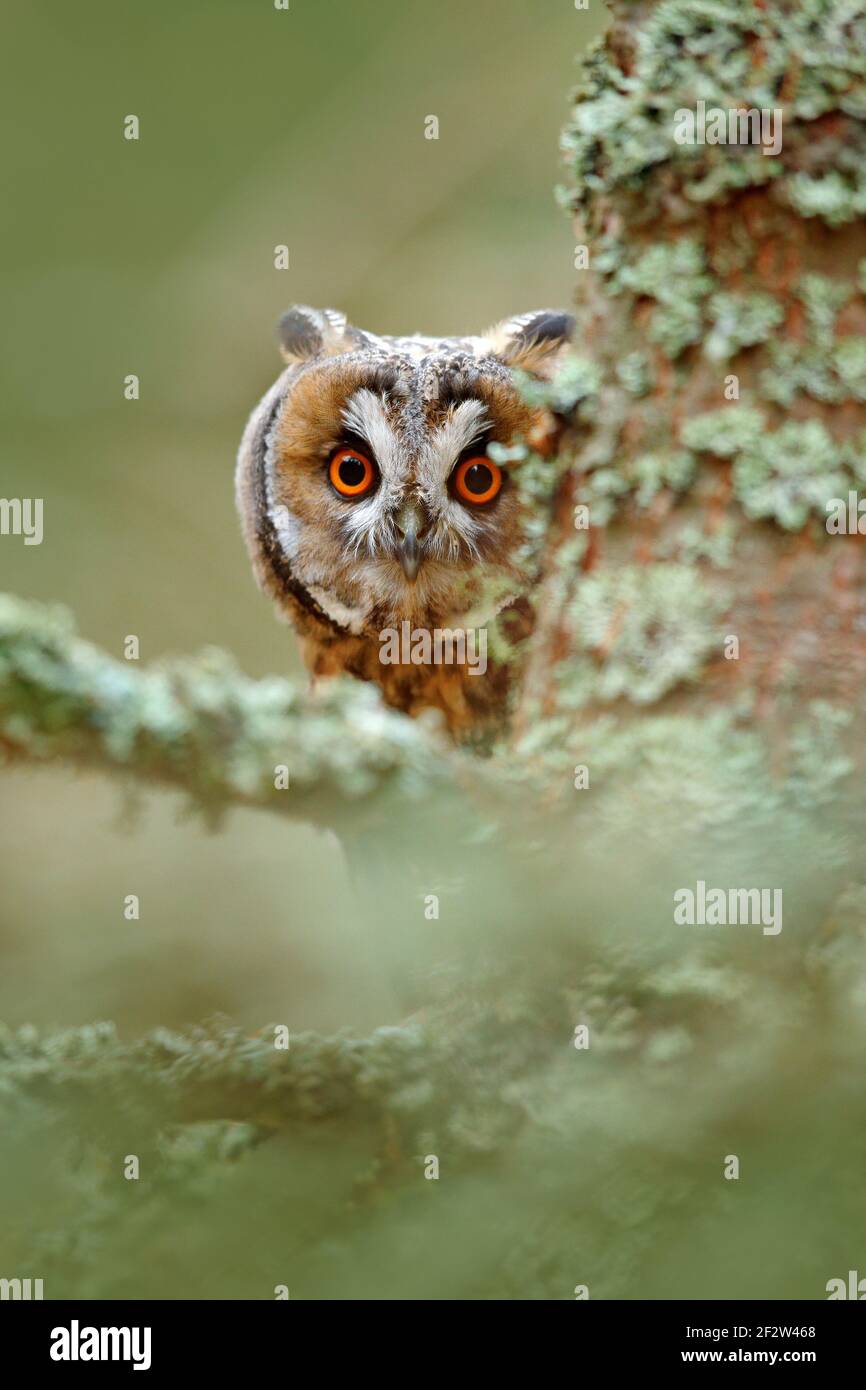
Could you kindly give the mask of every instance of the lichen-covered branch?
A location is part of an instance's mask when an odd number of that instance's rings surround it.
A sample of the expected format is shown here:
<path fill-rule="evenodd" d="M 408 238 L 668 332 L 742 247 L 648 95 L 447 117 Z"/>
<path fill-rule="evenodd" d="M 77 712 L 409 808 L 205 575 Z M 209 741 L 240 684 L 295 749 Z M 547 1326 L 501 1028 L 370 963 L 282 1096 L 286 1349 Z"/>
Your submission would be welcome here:
<path fill-rule="evenodd" d="M 433 1096 L 431 1072 L 435 1049 L 420 1028 L 382 1028 L 368 1038 L 297 1033 L 276 1044 L 279 1025 L 251 1034 L 222 1018 L 183 1033 L 162 1029 L 136 1041 L 124 1043 L 111 1023 L 97 1023 L 41 1037 L 35 1029 L 0 1030 L 0 1075 L 6 1093 L 73 1110 L 82 1106 L 113 1110 L 115 1116 L 148 1112 L 148 1126 L 216 1120 L 261 1123 L 267 1127 L 361 1111 L 371 1117 L 390 1105 L 399 1110 L 399 1095 L 426 1076 L 426 1094 Z"/>
<path fill-rule="evenodd" d="M 416 801 L 449 777 L 448 757 L 431 728 L 384 708 L 374 688 L 347 679 L 310 694 L 283 678 L 249 679 L 222 653 L 215 650 L 141 670 L 135 662 L 116 661 L 79 637 L 66 610 L 0 595 L 0 746 L 8 761 L 64 761 L 79 768 L 110 770 L 134 776 L 136 780 L 179 787 L 210 816 L 231 805 L 255 806 L 321 824 L 336 825 L 350 813 L 356 821 L 385 790 Z"/>

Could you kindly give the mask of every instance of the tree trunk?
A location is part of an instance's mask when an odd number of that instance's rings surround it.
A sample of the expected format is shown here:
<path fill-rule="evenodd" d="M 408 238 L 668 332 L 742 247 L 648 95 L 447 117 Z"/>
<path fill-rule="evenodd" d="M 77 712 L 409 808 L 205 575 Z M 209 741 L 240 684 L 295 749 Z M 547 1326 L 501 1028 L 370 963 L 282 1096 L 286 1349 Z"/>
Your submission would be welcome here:
<path fill-rule="evenodd" d="M 613 26 L 594 57 L 563 142 L 572 175 L 576 242 L 587 249 L 589 266 L 578 273 L 579 347 L 596 376 L 575 417 L 543 568 L 539 621 L 529 653 L 517 724 L 518 742 L 541 715 L 583 726 L 604 711 L 630 719 L 637 710 L 702 716 L 707 709 L 734 706 L 775 733 L 811 700 L 823 699 L 849 711 L 862 707 L 866 678 L 866 536 L 828 533 L 828 507 L 866 489 L 866 104 L 863 75 L 866 20 L 861 6 L 800 0 L 740 0 L 735 4 L 615 2 Z M 754 144 L 677 143 L 700 104 L 723 111 L 726 123 L 765 110 L 767 147 L 781 134 L 778 155 Z M 588 506 L 590 529 L 575 529 L 577 504 Z"/>

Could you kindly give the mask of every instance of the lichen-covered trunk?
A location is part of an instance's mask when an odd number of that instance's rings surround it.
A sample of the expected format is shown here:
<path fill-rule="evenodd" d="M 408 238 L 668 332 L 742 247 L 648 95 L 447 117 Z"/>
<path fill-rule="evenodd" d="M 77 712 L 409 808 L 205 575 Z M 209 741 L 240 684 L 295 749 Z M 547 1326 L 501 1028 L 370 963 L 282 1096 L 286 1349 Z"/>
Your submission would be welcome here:
<path fill-rule="evenodd" d="M 866 379 L 866 11 L 848 0 L 665 0 L 614 0 L 612 27 L 590 60 L 564 143 L 574 185 L 568 195 L 575 219 L 579 350 L 586 362 L 543 568 L 541 599 L 515 727 L 522 745 L 542 721 L 575 744 L 601 712 L 629 719 L 646 711 L 701 717 L 708 708 L 729 708 L 777 733 L 816 699 L 850 712 L 863 705 L 866 688 L 866 501 Z"/>

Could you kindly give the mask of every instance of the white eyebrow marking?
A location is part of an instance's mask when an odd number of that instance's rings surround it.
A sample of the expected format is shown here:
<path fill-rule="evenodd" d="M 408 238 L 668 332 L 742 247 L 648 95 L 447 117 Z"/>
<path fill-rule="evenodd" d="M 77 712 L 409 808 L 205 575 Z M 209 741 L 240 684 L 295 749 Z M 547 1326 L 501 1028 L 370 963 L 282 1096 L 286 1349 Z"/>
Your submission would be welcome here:
<path fill-rule="evenodd" d="M 407 463 L 405 446 L 388 422 L 383 400 L 368 388 L 360 388 L 347 402 L 342 415 L 344 427 L 361 437 L 370 447 L 381 474 L 380 485 L 370 498 L 364 498 L 346 511 L 342 521 L 348 550 L 356 556 L 363 553 L 373 557 L 394 544 L 392 513 L 400 498 L 406 481 Z"/>
<path fill-rule="evenodd" d="M 426 448 L 422 468 L 425 483 L 429 485 L 445 481 L 449 475 L 460 454 L 478 439 L 489 426 L 490 422 L 486 407 L 483 402 L 473 399 L 462 402 L 453 409 L 444 423 L 432 433 Z"/>
<path fill-rule="evenodd" d="M 440 520 L 431 532 L 428 542 L 430 553 L 442 558 L 458 559 L 461 544 L 472 557 L 478 558 L 478 539 L 482 528 L 478 519 L 465 507 L 449 495 L 446 483 L 460 454 L 471 446 L 489 427 L 490 421 L 485 404 L 476 398 L 462 402 L 453 409 L 443 424 L 429 436 L 419 461 L 418 473 L 419 489 L 429 509 Z"/>
<path fill-rule="evenodd" d="M 401 445 L 387 419 L 382 399 L 367 388 L 361 388 L 349 399 L 343 411 L 343 422 L 346 429 L 356 433 L 370 445 L 383 478 L 395 482 L 400 475 Z"/>

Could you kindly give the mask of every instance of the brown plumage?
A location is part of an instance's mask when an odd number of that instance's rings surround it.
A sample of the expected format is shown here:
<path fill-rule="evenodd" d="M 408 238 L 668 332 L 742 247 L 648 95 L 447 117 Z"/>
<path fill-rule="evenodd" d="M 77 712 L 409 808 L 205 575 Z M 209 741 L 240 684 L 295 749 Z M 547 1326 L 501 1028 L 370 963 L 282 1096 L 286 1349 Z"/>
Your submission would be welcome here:
<path fill-rule="evenodd" d="M 476 338 L 381 338 L 351 327 L 340 313 L 296 307 L 283 316 L 279 332 L 287 368 L 252 413 L 240 446 L 236 497 L 258 585 L 273 597 L 300 637 L 305 662 L 316 677 L 347 673 L 379 684 L 388 703 L 413 715 L 426 708 L 440 709 L 455 736 L 475 733 L 504 715 L 509 687 L 508 667 L 486 656 L 486 623 L 505 607 L 513 630 L 531 626 L 531 609 L 519 598 L 523 578 L 516 557 L 524 535 L 525 507 L 514 481 L 521 462 L 496 459 L 497 448 L 537 436 L 544 412 L 525 403 L 515 386 L 512 369 L 548 376 L 574 327 L 570 316 L 548 311 L 517 317 Z"/>

